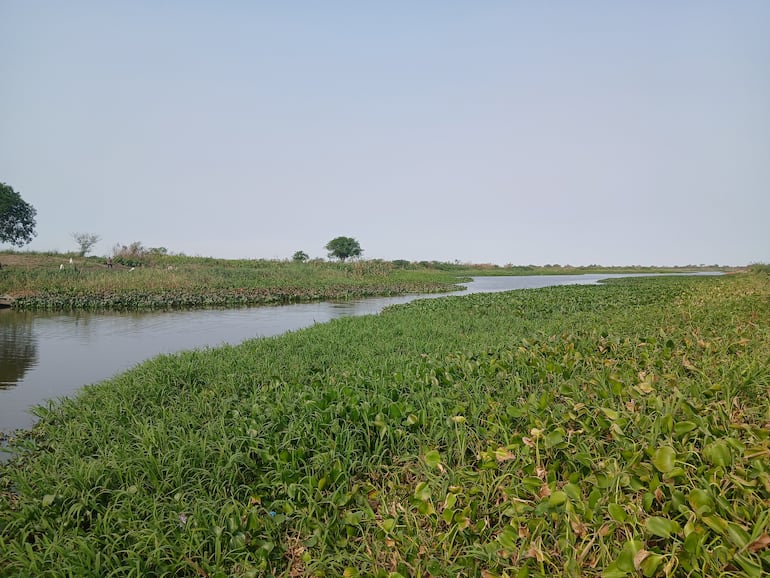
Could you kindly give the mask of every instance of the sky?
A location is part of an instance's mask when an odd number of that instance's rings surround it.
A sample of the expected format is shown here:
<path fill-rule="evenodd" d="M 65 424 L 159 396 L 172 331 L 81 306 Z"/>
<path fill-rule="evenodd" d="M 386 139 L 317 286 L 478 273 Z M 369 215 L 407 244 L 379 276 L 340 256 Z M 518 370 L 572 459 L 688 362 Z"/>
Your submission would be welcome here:
<path fill-rule="evenodd" d="M 133 241 L 183 254 L 229 258 L 289 259 L 296 250 L 326 259 L 325 243 L 338 236 L 355 237 L 368 258 L 507 264 L 633 265 L 742 264 L 770 261 L 770 4 L 767 0 L 525 1 L 470 0 L 300 1 L 0 0 L 0 178 L 37 209 L 37 236 L 24 250 L 76 251 L 72 233 L 87 232 L 102 237 L 92 252 L 104 256 Z"/>

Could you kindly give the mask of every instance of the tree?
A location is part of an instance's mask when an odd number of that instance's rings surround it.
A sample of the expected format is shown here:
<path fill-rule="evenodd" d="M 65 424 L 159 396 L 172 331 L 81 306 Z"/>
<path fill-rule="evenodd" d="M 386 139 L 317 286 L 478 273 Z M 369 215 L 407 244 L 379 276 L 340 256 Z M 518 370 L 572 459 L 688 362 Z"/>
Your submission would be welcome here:
<path fill-rule="evenodd" d="M 303 251 L 296 251 L 293 255 L 292 260 L 295 262 L 306 262 L 309 258 L 308 254 Z"/>
<path fill-rule="evenodd" d="M 329 251 L 328 256 L 338 258 L 343 262 L 349 257 L 353 257 L 360 256 L 363 252 L 358 241 L 350 237 L 338 237 L 328 242 L 325 248 Z"/>
<path fill-rule="evenodd" d="M 33 206 L 24 201 L 18 193 L 14 191 L 12 187 L 0 181 L 0 242 L 7 242 L 20 247 L 30 242 L 36 234 L 34 229 L 36 224 L 35 220 L 36 212 Z"/>
<path fill-rule="evenodd" d="M 84 257 L 101 238 L 99 235 L 87 233 L 72 233 L 71 235 L 78 244 L 80 248 L 79 253 L 79 257 Z"/>

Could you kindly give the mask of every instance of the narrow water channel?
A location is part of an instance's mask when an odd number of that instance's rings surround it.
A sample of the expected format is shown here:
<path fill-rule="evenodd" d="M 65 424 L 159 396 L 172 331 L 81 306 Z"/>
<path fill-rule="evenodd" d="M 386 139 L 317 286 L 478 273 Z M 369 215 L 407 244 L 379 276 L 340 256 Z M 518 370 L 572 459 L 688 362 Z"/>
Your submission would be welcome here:
<path fill-rule="evenodd" d="M 389 305 L 408 302 L 420 298 L 433 298 L 447 296 L 443 295 L 413 295 L 389 298 L 377 298 L 340 302 L 323 302 L 271 307 L 187 311 L 91 313 L 87 312 L 55 313 L 0 311 L 0 433 L 31 427 L 35 421 L 30 409 L 51 399 L 71 395 L 84 385 L 102 381 L 157 355 L 242 342 L 251 338 L 273 336 L 340 317 L 376 314 Z M 564 275 L 552 276 L 479 277 L 467 284 L 465 290 L 451 295 L 530 288 L 569 284 L 592 284 L 599 280 L 624 275 Z"/>

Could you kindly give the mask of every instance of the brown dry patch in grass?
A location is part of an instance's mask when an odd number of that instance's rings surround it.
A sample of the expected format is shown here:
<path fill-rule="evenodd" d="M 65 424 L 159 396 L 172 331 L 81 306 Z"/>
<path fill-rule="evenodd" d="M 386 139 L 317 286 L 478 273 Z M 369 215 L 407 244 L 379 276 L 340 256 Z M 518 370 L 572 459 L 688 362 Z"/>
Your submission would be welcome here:
<path fill-rule="evenodd" d="M 100 261 L 79 257 L 74 254 L 58 254 L 54 255 L 33 253 L 0 253 L 0 263 L 4 267 L 10 267 L 18 269 L 33 269 L 46 268 L 57 269 L 63 264 L 69 267 L 69 259 L 73 258 L 73 265 L 79 268 L 94 269 L 103 267 L 105 265 Z"/>

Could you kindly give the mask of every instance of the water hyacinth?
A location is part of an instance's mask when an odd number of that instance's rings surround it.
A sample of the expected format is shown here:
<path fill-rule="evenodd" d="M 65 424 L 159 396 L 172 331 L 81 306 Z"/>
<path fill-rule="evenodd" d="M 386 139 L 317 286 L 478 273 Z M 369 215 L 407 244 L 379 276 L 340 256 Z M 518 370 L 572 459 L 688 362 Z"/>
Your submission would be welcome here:
<path fill-rule="evenodd" d="M 390 308 L 378 316 L 341 319 L 278 337 L 210 350 L 159 357 L 109 381 L 86 388 L 77 398 L 39 410 L 41 423 L 17 443 L 19 456 L 0 470 L 0 576 L 60 575 L 291 576 L 762 576 L 770 572 L 770 411 L 770 279 L 764 274 L 710 278 L 627 279 L 600 286 L 575 286 L 427 300 Z"/>
<path fill-rule="evenodd" d="M 11 254 L 3 256 L 6 265 L 0 276 L 0 295 L 11 296 L 13 308 L 29 310 L 138 310 L 284 304 L 322 300 L 357 299 L 366 297 L 451 291 L 456 288 L 457 274 L 432 268 L 397 269 L 391 262 L 367 261 L 345 263 L 323 262 L 298 263 L 283 261 L 249 260 L 231 260 L 157 255 L 134 267 L 119 265 L 107 269 L 100 258 L 78 259 L 71 265 L 60 256 Z"/>

